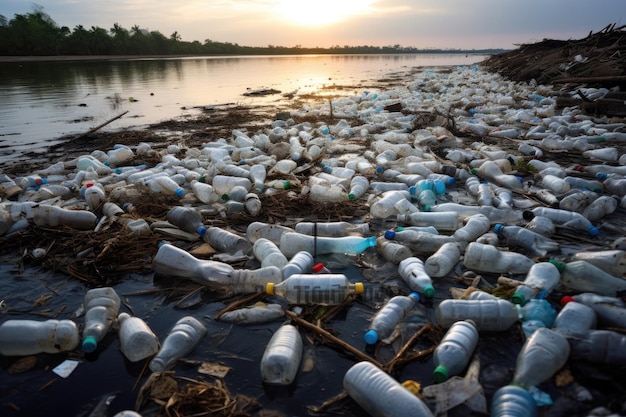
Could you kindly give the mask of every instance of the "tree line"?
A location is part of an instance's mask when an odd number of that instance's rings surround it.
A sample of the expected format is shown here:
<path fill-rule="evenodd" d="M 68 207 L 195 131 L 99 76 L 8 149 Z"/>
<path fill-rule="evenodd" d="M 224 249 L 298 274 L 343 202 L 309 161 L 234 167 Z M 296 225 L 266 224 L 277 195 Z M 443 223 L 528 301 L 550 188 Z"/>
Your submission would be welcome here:
<path fill-rule="evenodd" d="M 300 54 L 381 54 L 429 52 L 434 53 L 466 52 L 488 54 L 502 52 L 502 50 L 486 50 L 420 49 L 398 45 L 386 46 L 335 46 L 328 48 L 305 48 L 299 45 L 288 47 L 269 45 L 265 47 L 242 46 L 236 43 L 213 41 L 207 38 L 203 43 L 182 41 L 177 31 L 168 37 L 157 31 L 148 31 L 136 25 L 129 30 L 116 23 L 109 30 L 96 26 L 86 28 L 80 24 L 71 29 L 66 26 L 59 27 L 51 17 L 39 6 L 35 5 L 32 12 L 25 14 L 15 14 L 11 20 L 0 14 L 0 56 L 45 56 L 68 55 L 277 55 Z"/>

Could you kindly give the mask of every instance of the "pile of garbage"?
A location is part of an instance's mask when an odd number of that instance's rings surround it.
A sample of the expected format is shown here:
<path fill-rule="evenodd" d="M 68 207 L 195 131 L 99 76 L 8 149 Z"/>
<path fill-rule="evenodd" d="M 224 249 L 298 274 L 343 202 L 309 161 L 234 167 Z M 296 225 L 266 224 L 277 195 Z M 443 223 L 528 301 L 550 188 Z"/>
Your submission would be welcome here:
<path fill-rule="evenodd" d="M 477 414 L 507 415 L 517 409 L 538 416 L 538 410 L 558 410 L 552 398 L 577 402 L 576 415 L 599 415 L 603 412 L 625 413 L 623 382 L 615 380 L 626 364 L 626 309 L 623 298 L 626 285 L 625 209 L 626 205 L 626 121 L 622 118 L 586 113 L 578 106 L 558 108 L 555 88 L 536 81 L 516 82 L 477 66 L 448 69 L 424 69 L 414 72 L 404 86 L 347 97 L 291 111 L 254 132 L 234 129 L 230 135 L 194 147 L 180 142 L 125 144 L 58 161 L 23 177 L 0 174 L 0 237 L 3 256 L 19 254 L 20 261 L 63 273 L 108 293 L 129 274 L 149 273 L 175 280 L 170 296 L 178 297 L 177 307 L 206 302 L 194 297 L 205 292 L 211 301 L 233 302 L 214 318 L 246 326 L 288 320 L 273 335 L 259 361 L 263 378 L 257 384 L 292 385 L 304 364 L 301 333 L 310 332 L 361 361 L 342 376 L 345 393 L 309 411 L 328 412 L 340 401 L 374 415 L 443 415 L 461 407 Z M 86 296 L 84 321 L 70 328 L 71 342 L 32 350 L 41 333 L 36 324 L 15 341 L 16 317 L 0 324 L 0 352 L 4 357 L 75 351 L 82 337 L 82 355 L 95 350 L 115 322 L 124 354 L 125 317 L 118 302 L 104 302 L 92 313 Z M 151 335 L 152 351 L 139 359 L 149 361 L 154 377 L 170 371 L 203 340 L 206 330 L 201 318 L 191 315 L 161 338 Z M 496 334 L 504 334 L 521 346 L 513 371 L 495 382 L 482 374 L 477 359 L 480 343 Z M 371 308 L 367 329 L 361 329 L 366 348 L 362 350 L 336 335 L 328 324 L 335 315 L 360 303 Z M 599 411 L 595 388 L 575 379 L 591 366 L 612 383 L 615 397 Z M 397 381 L 393 375 L 400 367 L 433 356 L 433 380 Z M 201 386 L 154 398 L 161 416 L 173 412 L 176 398 L 190 399 L 204 388 L 224 392 L 224 385 Z M 166 366 L 156 365 L 176 329 L 196 335 L 182 338 Z M 601 97 L 609 90 L 581 85 L 569 97 Z M 433 320 L 417 328 L 404 326 L 417 311 Z M 348 264 L 362 269 L 362 281 L 337 272 Z M 247 415 L 233 402 L 225 400 L 232 415 Z M 101 323 L 98 332 L 90 330 L 90 320 Z M 384 360 L 386 347 L 393 351 L 390 361 Z M 3 301 L 10 308 L 15 293 Z"/>

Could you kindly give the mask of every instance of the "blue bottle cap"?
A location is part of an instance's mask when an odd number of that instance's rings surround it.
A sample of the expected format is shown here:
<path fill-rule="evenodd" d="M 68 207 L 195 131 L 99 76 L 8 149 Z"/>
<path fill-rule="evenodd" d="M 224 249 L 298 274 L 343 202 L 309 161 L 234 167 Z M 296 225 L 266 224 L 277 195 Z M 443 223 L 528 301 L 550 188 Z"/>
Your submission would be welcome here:
<path fill-rule="evenodd" d="M 364 338 L 366 343 L 370 345 L 374 344 L 378 341 L 379 337 L 376 331 L 374 330 L 369 330 L 365 333 Z"/>
<path fill-rule="evenodd" d="M 381 166 L 376 166 L 376 173 L 378 174 L 382 174 L 382 173 L 384 170 L 385 169 Z"/>
<path fill-rule="evenodd" d="M 608 174 L 599 172 L 599 173 L 596 174 L 596 178 L 601 181 L 603 181 L 607 179 L 608 178 Z"/>
<path fill-rule="evenodd" d="M 391 230 L 386 230 L 384 234 L 384 237 L 389 240 L 394 240 L 396 235 L 396 232 Z"/>
<path fill-rule="evenodd" d="M 424 205 L 423 207 L 423 211 L 427 212 L 431 211 L 431 206 L 427 204 L 428 205 Z"/>
<path fill-rule="evenodd" d="M 202 237 L 206 234 L 206 232 L 207 230 L 205 226 L 200 226 L 201 227 L 198 227 L 197 232 L 201 238 Z"/>
<path fill-rule="evenodd" d="M 501 230 L 503 226 L 504 225 L 497 223 L 494 227 L 494 232 L 498 235 Z"/>
<path fill-rule="evenodd" d="M 419 293 L 415 292 L 411 292 L 408 296 L 412 298 L 417 302 L 419 302 L 420 298 Z"/>
<path fill-rule="evenodd" d="M 599 233 L 599 231 L 597 227 L 593 226 L 589 226 L 589 228 L 587 230 L 590 235 L 594 237 L 598 235 Z"/>
<path fill-rule="evenodd" d="M 176 189 L 175 194 L 178 197 L 183 197 L 185 193 L 184 190 L 184 189 L 179 187 L 179 188 Z"/>
<path fill-rule="evenodd" d="M 97 347 L 97 340 L 92 336 L 89 336 L 85 337 L 82 343 L 82 348 L 83 352 L 90 353 L 95 351 Z"/>
<path fill-rule="evenodd" d="M 453 177 L 449 177 L 451 178 L 447 178 L 445 182 L 446 186 L 454 186 L 456 183 L 456 179 Z"/>

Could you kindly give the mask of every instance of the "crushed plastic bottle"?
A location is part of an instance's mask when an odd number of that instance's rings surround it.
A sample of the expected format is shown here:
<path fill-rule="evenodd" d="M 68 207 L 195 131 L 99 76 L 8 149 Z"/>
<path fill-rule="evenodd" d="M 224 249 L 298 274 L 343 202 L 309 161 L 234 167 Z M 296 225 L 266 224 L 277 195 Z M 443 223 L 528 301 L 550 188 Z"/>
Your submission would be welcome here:
<path fill-rule="evenodd" d="M 570 346 L 566 338 L 557 332 L 547 328 L 539 328 L 527 339 L 518 355 L 513 380 L 513 384 L 518 385 L 527 389 L 535 386 L 551 378 L 566 362 L 570 353 Z"/>
<path fill-rule="evenodd" d="M 364 336 L 365 342 L 372 345 L 376 343 L 380 340 L 389 337 L 398 323 L 407 315 L 410 310 L 416 306 L 420 298 L 418 293 L 413 292 L 406 296 L 400 295 L 391 298 L 374 316 L 367 331 Z"/>
<path fill-rule="evenodd" d="M 204 324 L 192 316 L 185 316 L 178 320 L 169 331 L 158 352 L 149 363 L 149 367 L 152 372 L 164 372 L 173 368 L 176 364 L 177 360 L 186 356 L 191 353 L 207 334 L 207 329 Z"/>

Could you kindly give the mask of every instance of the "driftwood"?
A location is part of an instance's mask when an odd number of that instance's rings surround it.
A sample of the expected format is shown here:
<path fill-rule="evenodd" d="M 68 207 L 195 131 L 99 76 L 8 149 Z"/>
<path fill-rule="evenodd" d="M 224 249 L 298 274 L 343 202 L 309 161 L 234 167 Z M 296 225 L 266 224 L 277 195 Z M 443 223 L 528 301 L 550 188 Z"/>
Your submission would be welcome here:
<path fill-rule="evenodd" d="M 120 118 L 129 112 L 128 110 L 120 114 L 93 128 L 87 132 L 82 134 L 75 138 L 76 139 L 81 139 L 97 131 L 103 127 Z"/>

